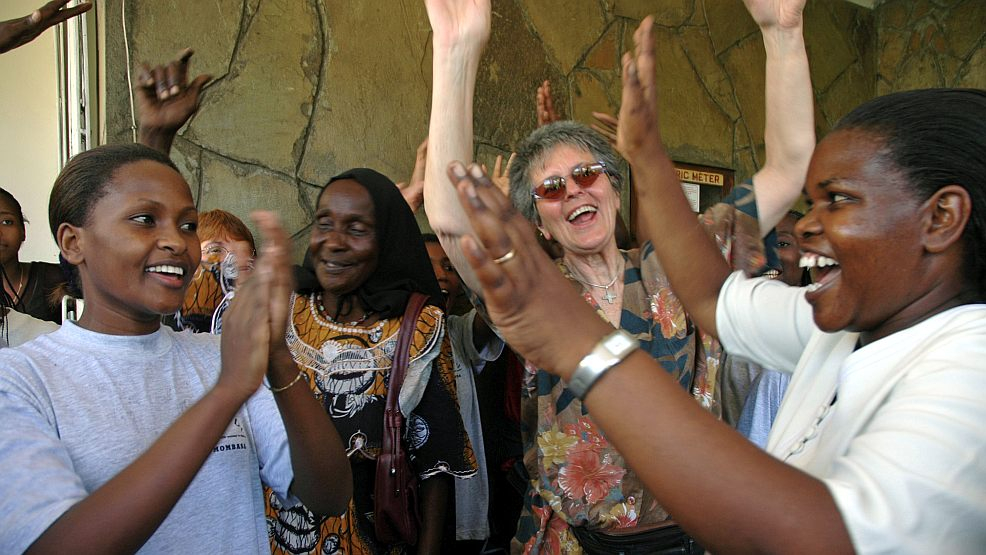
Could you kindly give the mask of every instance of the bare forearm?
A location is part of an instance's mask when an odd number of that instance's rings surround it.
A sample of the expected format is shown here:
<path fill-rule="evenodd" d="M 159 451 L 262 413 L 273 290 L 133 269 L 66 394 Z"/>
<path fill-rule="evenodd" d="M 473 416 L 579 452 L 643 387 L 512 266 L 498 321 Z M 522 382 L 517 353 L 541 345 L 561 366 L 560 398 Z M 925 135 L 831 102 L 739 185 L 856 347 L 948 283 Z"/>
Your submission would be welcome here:
<path fill-rule="evenodd" d="M 789 28 L 774 26 L 762 30 L 766 56 L 766 76 L 765 93 L 766 101 L 765 142 L 766 156 L 765 165 L 754 178 L 762 234 L 765 234 L 777 224 L 801 192 L 815 143 L 813 96 L 806 51 L 801 27 Z"/>
<path fill-rule="evenodd" d="M 331 419 L 311 393 L 306 381 L 302 379 L 294 385 L 283 391 L 274 394 L 287 434 L 294 475 L 291 489 L 308 508 L 317 514 L 327 516 L 343 514 L 352 495 L 352 479 L 350 466 L 340 438 Z M 299 369 L 291 359 L 287 350 L 275 355 L 270 377 L 272 383 L 287 385 L 298 376 Z"/>
<path fill-rule="evenodd" d="M 245 399 L 216 387 L 190 408 L 143 454 L 121 472 L 65 513 L 42 534 L 29 549 L 28 553 L 53 553 L 76 552 L 109 553 L 136 551 L 146 542 L 171 511 L 201 467 Z"/>
<path fill-rule="evenodd" d="M 453 487 L 452 478 L 444 474 L 439 474 L 424 480 L 421 484 L 421 502 L 422 526 L 417 548 L 417 553 L 421 555 L 428 554 L 437 554 L 441 552 L 442 538 L 450 493 Z"/>
<path fill-rule="evenodd" d="M 138 143 L 147 146 L 165 154 L 169 155 L 177 130 L 151 129 L 141 126 L 138 130 Z"/>
<path fill-rule="evenodd" d="M 719 290 L 731 270 L 714 243 L 696 217 L 685 198 L 671 162 L 664 150 L 654 145 L 633 166 L 636 194 L 639 201 L 639 219 L 645 237 L 655 238 L 652 244 L 675 294 L 681 301 L 692 319 L 707 333 L 716 334 L 715 313 Z"/>
<path fill-rule="evenodd" d="M 600 380 L 587 396 L 586 402 L 593 418 L 664 507 L 705 547 L 716 553 L 852 553 L 852 547 L 838 509 L 822 482 L 769 456 L 703 410 L 642 351 L 637 351 Z M 626 411 L 626 406 L 645 407 L 644 411 Z"/>
<path fill-rule="evenodd" d="M 458 242 L 460 237 L 471 232 L 471 228 L 459 204 L 457 196 L 446 175 L 448 164 L 455 160 L 467 162 L 473 158 L 473 103 L 475 84 L 481 50 L 457 48 L 440 49 L 436 44 L 433 66 L 432 110 L 430 120 L 425 182 L 424 202 L 430 225 L 434 229 L 450 259 L 467 285 L 474 288 L 477 284 L 471 270 L 462 257 Z"/>

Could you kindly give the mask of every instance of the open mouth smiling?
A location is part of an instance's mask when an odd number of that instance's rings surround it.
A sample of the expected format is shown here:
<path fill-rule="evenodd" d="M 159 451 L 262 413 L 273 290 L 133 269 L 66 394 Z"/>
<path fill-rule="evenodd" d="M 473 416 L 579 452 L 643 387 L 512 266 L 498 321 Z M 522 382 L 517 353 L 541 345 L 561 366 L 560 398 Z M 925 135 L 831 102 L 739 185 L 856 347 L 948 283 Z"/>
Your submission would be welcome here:
<path fill-rule="evenodd" d="M 182 285 L 186 274 L 188 273 L 184 267 L 170 264 L 157 264 L 145 268 L 145 273 L 153 274 L 162 279 L 167 283 L 171 285 Z"/>
<path fill-rule="evenodd" d="M 591 219 L 592 216 L 582 216 L 585 214 L 594 214 L 599 211 L 596 207 L 588 205 L 582 205 L 577 208 L 568 214 L 566 221 L 570 223 L 579 223 Z"/>
<path fill-rule="evenodd" d="M 809 252 L 805 252 L 800 259 L 799 263 L 799 267 L 808 269 L 811 274 L 813 283 L 807 287 L 808 293 L 818 293 L 829 286 L 841 273 L 841 267 L 837 260 L 817 253 Z"/>

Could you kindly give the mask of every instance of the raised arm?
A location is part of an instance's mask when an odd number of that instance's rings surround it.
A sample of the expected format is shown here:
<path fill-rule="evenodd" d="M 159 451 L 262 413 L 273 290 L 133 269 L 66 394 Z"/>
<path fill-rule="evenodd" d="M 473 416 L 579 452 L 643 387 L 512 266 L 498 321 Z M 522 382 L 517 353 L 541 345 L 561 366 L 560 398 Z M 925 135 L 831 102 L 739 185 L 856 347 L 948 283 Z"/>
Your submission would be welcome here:
<path fill-rule="evenodd" d="M 588 393 L 585 401 L 594 419 L 660 502 L 700 544 L 716 553 L 852 553 L 852 547 L 846 526 L 825 483 L 768 455 L 701 408 L 646 353 L 637 350 L 603 376 Z M 581 360 L 612 328 L 584 302 L 537 245 L 525 220 L 473 165 L 471 178 L 460 164 L 450 171 L 478 236 L 463 239 L 463 251 L 476 272 L 489 313 L 506 341 L 528 361 L 568 381 Z M 565 321 L 565 334 L 543 323 Z M 510 251 L 515 255 L 499 263 L 494 261 Z M 643 409 L 627 412 L 627 405 Z"/>
<path fill-rule="evenodd" d="M 472 270 L 463 260 L 459 243 L 461 237 L 471 232 L 470 224 L 459 206 L 454 188 L 449 185 L 444 173 L 452 160 L 471 160 L 473 156 L 473 105 L 475 84 L 480 58 L 490 33 L 491 12 L 490 0 L 426 0 L 426 5 L 433 32 L 433 86 L 425 182 L 425 206 L 429 222 L 464 282 L 471 288 L 477 285 Z"/>
<path fill-rule="evenodd" d="M 653 20 L 647 17 L 634 34 L 635 52 L 623 55 L 623 88 L 617 140 L 618 149 L 631 164 L 634 178 L 635 200 L 648 209 L 639 211 L 635 222 L 642 238 L 661 238 L 651 242 L 676 294 L 696 324 L 708 333 L 715 334 L 715 310 L 719 289 L 730 272 L 730 267 L 693 212 L 683 194 L 671 160 L 663 147 L 656 108 L 654 39 L 652 34 Z"/>
<path fill-rule="evenodd" d="M 142 65 L 135 91 L 137 96 L 139 125 L 138 134 L 138 142 L 169 155 L 174 138 L 179 130 L 198 110 L 201 90 L 213 77 L 204 74 L 197 76 L 192 82 L 188 83 L 188 71 L 189 61 L 194 52 L 190 49 L 185 49 L 180 53 L 178 58 L 167 64 L 151 68 L 145 64 Z"/>
<path fill-rule="evenodd" d="M 0 22 L 0 53 L 4 53 L 28 43 L 36 38 L 50 27 L 90 10 L 93 6 L 89 1 L 70 8 L 63 7 L 71 0 L 53 0 L 25 17 Z"/>
<path fill-rule="evenodd" d="M 813 95 L 803 34 L 803 11 L 806 0 L 744 0 L 747 8 L 761 29 L 766 55 L 766 84 L 765 141 L 766 157 L 764 165 L 753 177 L 762 235 L 770 231 L 783 217 L 802 191 L 809 163 L 815 144 Z"/>

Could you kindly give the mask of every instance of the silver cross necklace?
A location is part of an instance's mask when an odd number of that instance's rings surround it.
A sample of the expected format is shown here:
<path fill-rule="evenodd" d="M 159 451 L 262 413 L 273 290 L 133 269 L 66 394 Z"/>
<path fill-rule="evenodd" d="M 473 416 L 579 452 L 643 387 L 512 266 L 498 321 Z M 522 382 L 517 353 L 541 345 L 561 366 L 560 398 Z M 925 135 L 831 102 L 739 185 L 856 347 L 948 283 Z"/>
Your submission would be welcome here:
<path fill-rule="evenodd" d="M 600 284 L 595 284 L 584 280 L 577 276 L 574 272 L 570 272 L 573 277 L 582 284 L 595 288 L 602 289 L 605 291 L 603 297 L 609 304 L 613 304 L 617 297 L 614 291 L 611 291 L 610 288 L 613 287 L 620 275 L 619 270 L 614 277 L 609 283 L 604 285 Z"/>

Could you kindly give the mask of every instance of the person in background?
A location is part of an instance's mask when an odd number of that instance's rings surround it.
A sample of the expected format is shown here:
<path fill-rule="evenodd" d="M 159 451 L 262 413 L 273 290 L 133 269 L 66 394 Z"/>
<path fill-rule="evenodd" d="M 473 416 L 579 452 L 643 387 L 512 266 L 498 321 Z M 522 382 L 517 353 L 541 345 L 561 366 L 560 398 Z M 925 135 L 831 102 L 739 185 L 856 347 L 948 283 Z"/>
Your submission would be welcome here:
<path fill-rule="evenodd" d="M 215 209 L 200 214 L 198 229 L 201 247 L 202 259 L 194 274 L 181 308 L 174 318 L 174 328 L 179 329 L 190 329 L 195 332 L 222 333 L 222 315 L 228 307 L 237 284 L 248 278 L 252 272 L 256 249 L 252 233 L 240 219 L 226 211 Z"/>
<path fill-rule="evenodd" d="M 18 252 L 25 238 L 25 219 L 19 203 L 8 191 L 0 188 L 0 262 L 4 292 L 10 302 L 3 306 L 39 319 L 56 323 L 61 323 L 61 293 L 65 279 L 58 264 L 39 262 L 21 263 L 18 258 Z M 49 28 L 86 12 L 92 8 L 92 2 L 83 2 L 69 8 L 64 7 L 71 0 L 52 0 L 25 17 L 0 22 L 0 54 L 5 53 L 31 42 Z M 30 321 L 14 316 L 16 328 L 36 329 Z"/>
<path fill-rule="evenodd" d="M 20 262 L 19 251 L 26 237 L 26 222 L 19 202 L 5 189 L 0 188 L 0 269 L 2 273 L 4 295 L 10 300 L 9 307 L 16 311 L 26 314 L 38 319 L 56 323 L 61 323 L 61 292 L 65 277 L 58 264 L 39 262 Z"/>
<path fill-rule="evenodd" d="M 762 448 L 766 448 L 769 433 L 790 380 L 790 374 L 764 368 L 755 378 L 751 384 L 736 426 L 737 430 L 755 444 Z M 791 209 L 776 227 L 776 251 L 781 263 L 781 272 L 775 278 L 793 287 L 807 286 L 812 282 L 807 268 L 801 267 L 801 253 L 794 226 L 804 215 Z"/>
<path fill-rule="evenodd" d="M 479 374 L 483 372 L 489 362 L 497 360 L 504 352 L 504 343 L 473 308 L 462 316 L 448 312 L 446 319 L 449 339 L 452 347 L 460 411 L 476 455 L 479 469 L 477 475 L 467 480 L 460 480 L 455 482 L 455 498 L 456 540 L 474 540 L 483 545 L 490 536 L 490 481 L 476 380 Z M 423 236 L 432 266 L 446 300 L 446 306 L 449 311 L 455 300 L 463 294 L 459 277 L 434 233 Z M 477 552 L 484 551 L 482 546 Z"/>

